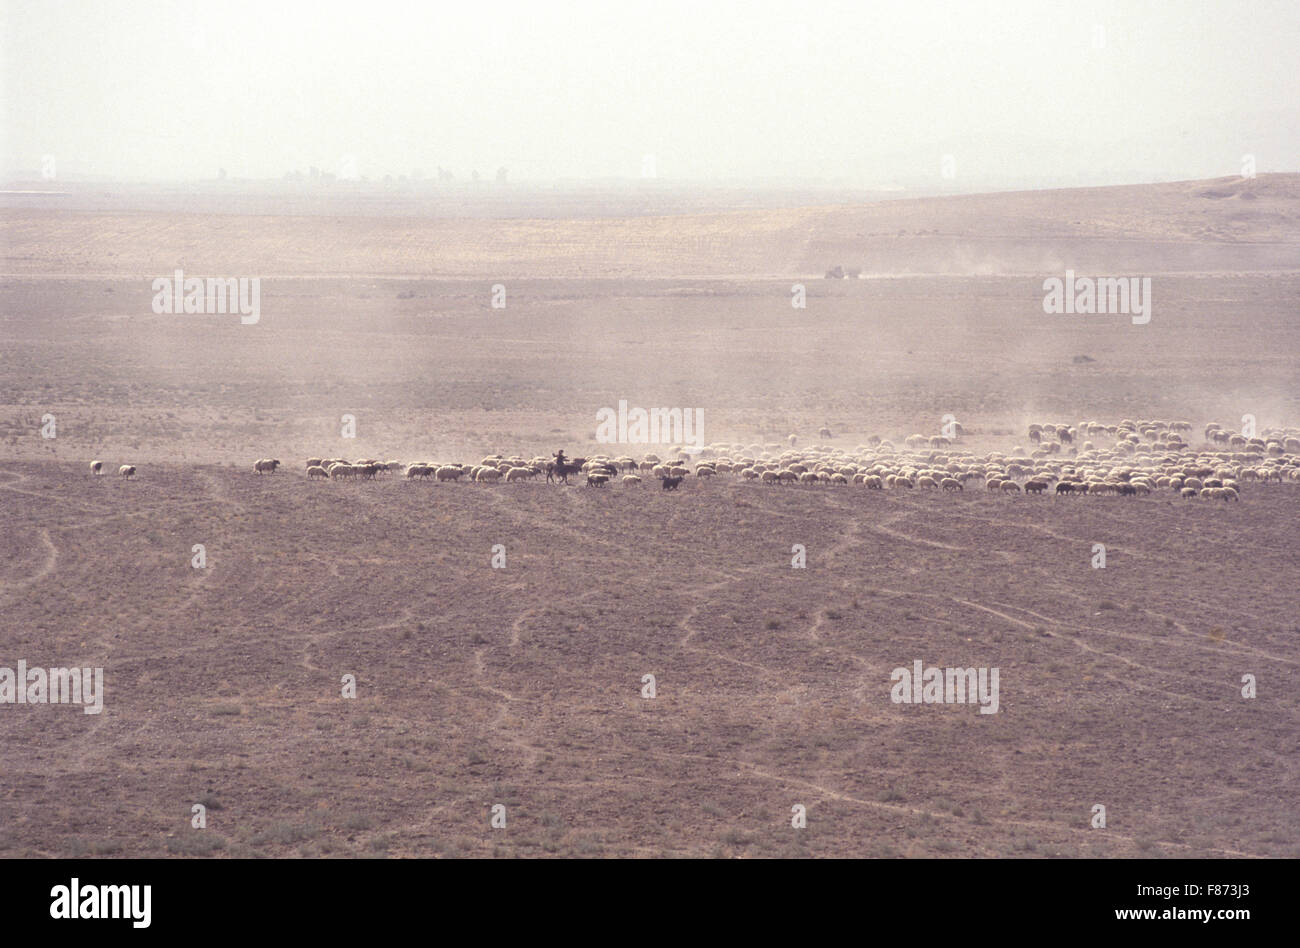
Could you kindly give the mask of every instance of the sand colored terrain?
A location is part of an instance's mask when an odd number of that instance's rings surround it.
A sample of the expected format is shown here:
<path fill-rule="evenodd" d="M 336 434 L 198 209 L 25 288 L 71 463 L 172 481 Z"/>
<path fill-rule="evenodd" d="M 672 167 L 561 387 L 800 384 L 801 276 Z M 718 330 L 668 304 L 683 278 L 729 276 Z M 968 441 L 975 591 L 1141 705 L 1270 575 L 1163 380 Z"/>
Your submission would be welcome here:
<path fill-rule="evenodd" d="M 1246 486 L 1239 505 L 1143 498 L 909 494 L 690 480 L 681 490 L 305 480 L 308 455 L 475 461 L 487 453 L 592 453 L 596 411 L 619 403 L 703 408 L 706 441 L 810 439 L 827 423 L 841 446 L 935 430 L 952 412 L 976 452 L 1024 446 L 1027 422 L 1175 418 L 1234 426 L 1248 412 L 1262 425 L 1300 424 L 1300 177 L 1253 179 L 629 219 L 581 214 L 528 220 L 80 212 L 11 204 L 0 213 L 0 665 L 103 666 L 106 710 L 1 705 L 0 855 L 403 856 L 1298 856 L 1300 485 Z M 891 704 L 889 672 L 918 658 L 930 665 L 1000 667 L 1001 710 Z M 1153 277 L 1154 317 L 1044 315 L 1042 281 L 1065 271 Z M 262 318 L 154 315 L 150 282 L 174 271 L 262 279 Z M 139 466 L 135 481 L 89 476 L 93 458 Z M 832 265 L 863 266 L 870 280 L 822 280 Z M 257 457 L 283 458 L 285 472 L 259 478 L 250 468 Z M 190 828 L 192 804 L 208 806 L 208 829 Z M 488 828 L 493 803 L 507 806 L 507 829 Z M 791 308 L 791 283 L 807 284 L 807 309 Z M 808 807 L 808 829 L 790 828 L 792 805 Z M 1089 567 L 1095 542 L 1108 546 L 1107 569 Z M 1088 827 L 1096 803 L 1108 807 L 1106 830 Z M 491 284 L 507 286 L 507 308 L 491 308 Z M 790 568 L 792 545 L 807 547 L 807 569 Z M 357 418 L 356 439 L 339 437 L 343 413 Z M 357 676 L 357 698 L 339 697 L 344 674 Z M 1257 699 L 1240 697 L 1244 674 L 1259 680 Z M 506 546 L 506 569 L 490 568 L 492 545 Z M 640 697 L 644 674 L 657 676 L 657 698 Z M 205 544 L 207 568 L 191 567 L 192 545 Z M 56 416 L 57 438 L 40 437 L 44 414 Z"/>

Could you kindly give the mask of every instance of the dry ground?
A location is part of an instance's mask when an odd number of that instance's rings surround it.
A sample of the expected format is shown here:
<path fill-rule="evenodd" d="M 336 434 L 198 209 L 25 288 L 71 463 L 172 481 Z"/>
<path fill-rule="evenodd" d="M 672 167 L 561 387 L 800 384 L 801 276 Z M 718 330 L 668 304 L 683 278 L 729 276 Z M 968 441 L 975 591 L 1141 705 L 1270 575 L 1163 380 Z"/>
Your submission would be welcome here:
<path fill-rule="evenodd" d="M 978 449 L 1015 446 L 1027 421 L 1152 417 L 1298 423 L 1296 299 L 1300 285 L 1294 178 L 1036 195 L 630 221 L 407 221 L 5 210 L 0 311 L 0 665 L 103 665 L 108 695 L 102 716 L 64 707 L 1 707 L 0 855 L 1300 855 L 1298 724 L 1300 487 L 1247 487 L 1240 505 L 1138 499 L 927 495 L 690 482 L 676 495 L 654 489 L 306 482 L 300 463 L 309 454 L 474 460 L 489 452 L 592 451 L 596 410 L 618 403 L 704 408 L 707 440 L 773 441 L 830 423 L 841 446 L 933 429 L 952 411 Z M 1144 328 L 1123 317 L 1045 317 L 1041 281 L 1066 269 L 1154 277 L 1155 316 Z M 191 274 L 263 277 L 263 322 L 151 314 L 149 281 L 179 266 Z M 912 662 L 1001 668 L 1001 711 L 891 704 L 889 671 Z M 834 264 L 873 266 L 890 277 L 847 282 L 809 279 Z M 139 480 L 90 479 L 89 458 L 140 464 Z M 287 473 L 257 478 L 251 461 L 281 456 Z M 208 830 L 189 829 L 192 803 L 210 806 Z M 808 309 L 791 310 L 792 281 L 808 282 Z M 489 308 L 491 283 L 508 285 L 507 310 Z M 507 830 L 488 829 L 491 804 L 507 805 Z M 1107 569 L 1089 568 L 1093 542 L 1107 544 Z M 339 438 L 342 413 L 357 415 L 358 438 Z M 1094 803 L 1108 807 L 1107 829 L 1087 827 Z M 808 806 L 808 829 L 789 828 L 794 803 Z M 1259 698 L 1240 698 L 1241 675 L 1258 677 Z M 807 569 L 790 569 L 791 545 L 807 546 Z M 357 675 L 358 698 L 340 698 L 342 675 Z M 58 438 L 38 436 L 45 412 L 57 416 Z M 658 697 L 640 698 L 643 674 L 657 676 Z M 190 567 L 193 544 L 207 546 L 207 569 Z M 496 543 L 508 552 L 504 571 L 488 565 Z"/>

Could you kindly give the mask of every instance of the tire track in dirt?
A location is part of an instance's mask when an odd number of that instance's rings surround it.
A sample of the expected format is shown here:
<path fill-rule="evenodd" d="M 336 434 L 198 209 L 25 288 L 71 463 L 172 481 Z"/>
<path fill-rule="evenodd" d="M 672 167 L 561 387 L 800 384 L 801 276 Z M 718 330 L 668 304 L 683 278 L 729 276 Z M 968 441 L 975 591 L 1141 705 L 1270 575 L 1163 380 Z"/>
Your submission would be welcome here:
<path fill-rule="evenodd" d="M 1190 637 L 1201 639 L 1220 645 L 1230 645 L 1242 652 L 1247 652 L 1269 660 L 1284 664 L 1300 666 L 1300 661 L 1272 654 L 1247 644 L 1224 638 L 1215 638 L 1212 634 L 1193 632 L 1182 623 L 1170 616 L 1148 609 L 1148 614 L 1172 623 L 1181 632 Z M 1075 626 L 1080 631 L 1091 632 L 1124 638 L 1162 647 L 1172 645 L 1185 648 L 1193 648 L 1221 655 L 1235 655 L 1233 651 L 1192 642 L 1184 642 L 1174 638 L 1166 638 L 1104 629 L 1083 625 Z M 1063 625 L 1061 621 L 1052 619 L 1022 607 L 1005 606 L 1035 617 L 1041 620 Z"/>
<path fill-rule="evenodd" d="M 487 729 L 503 734 L 509 744 L 519 749 L 524 757 L 523 766 L 525 770 L 531 770 L 535 768 L 542 752 L 525 741 L 517 729 L 503 729 L 504 721 L 509 714 L 511 707 L 521 701 L 514 694 L 486 683 L 486 664 L 483 657 L 486 648 L 479 648 L 474 651 L 474 676 L 477 680 L 475 687 L 487 692 L 500 699 L 496 714 L 487 724 Z"/>
<path fill-rule="evenodd" d="M 1066 635 L 1057 632 L 1048 632 L 1049 637 L 1061 639 L 1087 652 L 1119 662 L 1152 675 L 1198 682 L 1216 687 L 1226 687 L 1229 683 L 1172 670 L 1157 668 L 1119 654 L 1094 647 L 1076 636 Z M 1138 687 L 1161 693 L 1180 700 L 1197 700 L 1191 694 L 1168 691 L 1139 679 L 1127 678 L 1116 678 L 1108 674 L 1114 680 L 1130 687 Z M 987 612 L 1035 632 L 1035 626 L 999 610 L 977 603 L 952 597 L 954 602 Z M 1064 627 L 1060 621 L 1032 613 L 1060 630 Z M 999 604 L 1006 608 L 1018 608 L 1010 605 Z"/>
<path fill-rule="evenodd" d="M 40 564 L 32 575 L 22 579 L 4 582 L 3 586 L 13 589 L 23 589 L 54 573 L 57 568 L 58 558 L 58 550 L 53 542 L 48 529 L 42 527 L 38 532 L 41 542 L 45 547 L 47 551 L 44 562 Z"/>
<path fill-rule="evenodd" d="M 971 548 L 931 540 L 909 534 L 893 529 L 892 525 L 908 519 L 914 511 L 910 508 L 895 514 L 883 521 L 867 524 L 867 529 L 883 534 L 894 539 L 953 552 L 971 552 Z"/>
<path fill-rule="evenodd" d="M 969 822 L 966 818 L 938 810 L 933 811 L 911 806 L 864 799 L 811 780 L 773 773 L 748 762 L 688 754 L 672 754 L 661 752 L 642 752 L 666 760 L 694 760 L 714 765 L 725 764 L 771 782 L 802 787 L 814 791 L 824 797 L 896 814 L 952 822 Z M 1028 820 L 1006 817 L 985 817 L 989 823 L 1043 831 L 1064 832 L 1076 837 L 1082 834 L 1092 834 L 1092 830 L 1039 820 Z M 1245 858 L 1263 858 L 1260 854 L 1220 848 L 1200 847 L 1163 840 L 1162 845 L 1175 846 L 1181 849 L 1215 853 Z M 1106 839 L 1123 840 L 1137 846 L 1137 838 L 1108 830 Z"/>
<path fill-rule="evenodd" d="M 413 620 L 413 606 L 402 606 L 402 616 L 395 620 L 371 626 L 347 626 L 304 634 L 299 640 L 305 643 L 302 646 L 302 656 L 298 664 L 312 673 L 322 673 L 326 671 L 310 661 L 311 648 L 318 646 L 326 639 L 345 634 L 351 634 L 359 637 L 378 632 L 401 628 L 410 624 Z"/>

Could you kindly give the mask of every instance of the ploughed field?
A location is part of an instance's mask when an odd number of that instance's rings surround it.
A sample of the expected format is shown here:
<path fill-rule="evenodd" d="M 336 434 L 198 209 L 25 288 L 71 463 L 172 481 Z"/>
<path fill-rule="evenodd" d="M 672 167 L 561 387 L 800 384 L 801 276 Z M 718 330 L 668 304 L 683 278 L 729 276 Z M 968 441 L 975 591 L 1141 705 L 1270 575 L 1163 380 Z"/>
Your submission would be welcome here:
<path fill-rule="evenodd" d="M 1295 180 L 1278 178 L 1034 196 L 1012 195 L 664 219 L 517 222 L 7 210 L 0 296 L 0 666 L 104 667 L 103 713 L 66 706 L 0 704 L 0 855 L 895 855 L 1300 856 L 1299 485 L 1242 483 L 1239 503 L 1179 499 L 1175 492 L 1077 498 L 994 493 L 762 485 L 733 476 L 690 478 L 679 488 L 408 481 L 307 481 L 306 457 L 476 461 L 487 455 L 669 454 L 662 446 L 596 444 L 597 412 L 620 405 L 703 410 L 703 441 L 815 444 L 822 424 L 846 452 L 876 437 L 936 436 L 951 413 L 972 453 L 1031 451 L 1028 423 L 1186 418 L 1197 451 L 1205 422 L 1294 427 L 1300 419 L 1295 302 L 1300 292 Z M 261 319 L 153 314 L 151 281 L 180 267 L 193 276 L 261 277 Z M 1152 277 L 1153 317 L 1045 315 L 1042 281 L 1065 272 Z M 982 715 L 977 704 L 894 704 L 892 669 L 999 668 L 998 712 Z M 135 479 L 90 476 L 90 459 L 138 466 Z M 864 268 L 869 280 L 823 280 L 833 265 Z M 256 458 L 283 459 L 280 474 L 254 475 Z M 190 828 L 193 804 L 207 806 L 207 829 Z M 506 806 L 506 828 L 489 828 L 492 805 Z M 793 805 L 807 807 L 807 829 L 790 827 Z M 806 285 L 807 308 L 791 307 L 793 283 Z M 493 284 L 506 287 L 506 309 L 491 307 Z M 356 698 L 341 697 L 343 675 L 356 676 Z"/>

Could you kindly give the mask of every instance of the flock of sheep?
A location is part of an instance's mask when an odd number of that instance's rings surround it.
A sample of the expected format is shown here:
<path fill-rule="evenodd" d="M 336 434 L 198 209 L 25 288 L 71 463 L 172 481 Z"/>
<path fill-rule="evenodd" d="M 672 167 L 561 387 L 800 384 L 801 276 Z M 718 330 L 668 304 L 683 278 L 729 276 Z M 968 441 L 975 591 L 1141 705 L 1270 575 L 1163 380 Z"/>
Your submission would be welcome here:
<path fill-rule="evenodd" d="M 1027 434 L 1033 449 L 975 454 L 955 447 L 965 434 L 955 423 L 945 436 L 910 435 L 900 448 L 878 436 L 850 451 L 824 444 L 796 449 L 797 437 L 791 434 L 787 444 L 713 444 L 662 460 L 658 455 L 572 458 L 559 467 L 553 458 L 494 455 L 473 464 L 312 457 L 305 464 L 309 480 L 367 480 L 402 474 L 407 480 L 517 482 L 540 477 L 565 483 L 570 472 L 584 475 L 588 486 L 601 487 L 618 478 L 626 486 L 639 486 L 645 478 L 659 479 L 664 490 L 674 490 L 690 476 L 700 480 L 726 476 L 767 485 L 860 486 L 869 490 L 908 489 L 962 492 L 975 481 L 998 493 L 1140 496 L 1167 490 L 1185 498 L 1237 500 L 1245 484 L 1300 482 L 1300 428 L 1270 428 L 1253 438 L 1210 424 L 1204 428 L 1204 445 L 1193 449 L 1191 423 L 1124 420 L 1112 426 L 1094 422 L 1030 424 Z M 253 463 L 254 474 L 274 474 L 283 462 L 267 457 Z M 135 465 L 123 464 L 118 475 L 129 479 L 137 473 Z M 102 475 L 105 462 L 96 459 L 90 466 L 93 476 Z M 817 432 L 823 441 L 830 438 L 829 428 Z"/>
<path fill-rule="evenodd" d="M 1245 483 L 1300 482 L 1300 429 L 1267 429 L 1258 437 L 1245 437 L 1212 424 L 1205 427 L 1205 444 L 1196 450 L 1189 443 L 1192 430 L 1190 423 L 1124 420 L 1111 426 L 1092 422 L 1030 425 L 1027 434 L 1033 449 L 977 454 L 955 448 L 965 433 L 955 424 L 946 436 L 911 435 L 899 446 L 877 437 L 851 451 L 823 444 L 796 450 L 793 434 L 787 448 L 779 444 L 714 444 L 664 460 L 657 455 L 573 458 L 561 473 L 577 470 L 591 487 L 601 487 L 618 478 L 626 486 L 639 486 L 646 477 L 660 480 L 665 490 L 675 489 L 687 478 L 731 477 L 768 485 L 856 485 L 870 490 L 907 489 L 961 492 L 974 482 L 999 493 L 1139 496 L 1167 490 L 1186 498 L 1237 500 Z M 402 474 L 409 480 L 514 482 L 556 475 L 556 462 L 549 458 L 495 455 L 474 464 L 311 458 L 306 462 L 309 479 L 367 479 Z M 273 472 L 281 462 L 265 458 L 254 465 L 256 473 Z"/>

